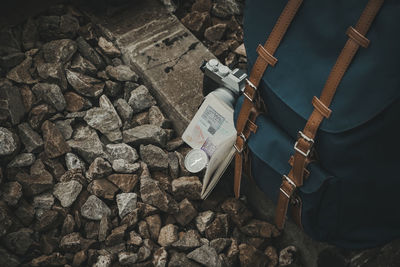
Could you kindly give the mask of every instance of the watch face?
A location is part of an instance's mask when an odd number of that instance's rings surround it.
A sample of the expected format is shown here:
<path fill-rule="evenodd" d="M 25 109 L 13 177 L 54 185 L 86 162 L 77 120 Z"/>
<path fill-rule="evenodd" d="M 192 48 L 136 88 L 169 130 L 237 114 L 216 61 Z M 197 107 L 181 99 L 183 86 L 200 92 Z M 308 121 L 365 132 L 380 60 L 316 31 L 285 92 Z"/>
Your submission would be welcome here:
<path fill-rule="evenodd" d="M 199 149 L 193 149 L 186 155 L 184 163 L 187 170 L 192 173 L 196 173 L 201 171 L 202 170 L 207 166 L 208 162 L 208 157 L 206 153 L 203 150 Z"/>

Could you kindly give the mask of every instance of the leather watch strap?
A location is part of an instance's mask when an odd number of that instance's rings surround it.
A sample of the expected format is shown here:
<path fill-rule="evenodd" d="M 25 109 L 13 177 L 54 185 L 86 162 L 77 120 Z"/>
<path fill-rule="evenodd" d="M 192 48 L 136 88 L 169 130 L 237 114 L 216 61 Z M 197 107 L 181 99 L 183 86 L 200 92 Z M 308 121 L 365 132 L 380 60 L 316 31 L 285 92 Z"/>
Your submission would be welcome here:
<path fill-rule="evenodd" d="M 355 27 L 350 27 L 346 32 L 349 37 L 329 75 L 319 99 L 315 97 L 312 102 L 314 109 L 307 122 L 304 129 L 300 134 L 295 146 L 295 150 L 293 160 L 293 166 L 288 175 L 284 177 L 281 188 L 278 200 L 278 204 L 276 212 L 276 224 L 279 229 L 283 229 L 285 222 L 289 201 L 297 187 L 302 186 L 306 167 L 308 163 L 308 158 L 313 145 L 315 136 L 320 125 L 324 118 L 328 118 L 331 112 L 329 108 L 335 94 L 337 88 L 360 46 L 366 48 L 370 42 L 365 36 L 385 0 L 369 0 Z"/>
<path fill-rule="evenodd" d="M 237 132 L 237 139 L 235 145 L 237 151 L 235 157 L 234 190 L 236 198 L 238 198 L 240 194 L 240 187 L 242 172 L 243 158 L 241 154 L 246 144 L 246 140 L 250 136 L 251 132 L 255 132 L 254 127 L 248 127 L 249 123 L 255 125 L 255 121 L 256 117 L 253 113 L 254 109 L 254 101 L 257 93 L 256 90 L 265 71 L 269 65 L 274 66 L 278 60 L 273 55 L 278 47 L 286 32 L 290 24 L 298 10 L 303 0 L 289 0 L 277 21 L 268 38 L 264 46 L 259 45 L 257 51 L 259 55 L 253 67 L 243 93 L 245 97 L 243 104 L 238 117 L 236 126 Z"/>

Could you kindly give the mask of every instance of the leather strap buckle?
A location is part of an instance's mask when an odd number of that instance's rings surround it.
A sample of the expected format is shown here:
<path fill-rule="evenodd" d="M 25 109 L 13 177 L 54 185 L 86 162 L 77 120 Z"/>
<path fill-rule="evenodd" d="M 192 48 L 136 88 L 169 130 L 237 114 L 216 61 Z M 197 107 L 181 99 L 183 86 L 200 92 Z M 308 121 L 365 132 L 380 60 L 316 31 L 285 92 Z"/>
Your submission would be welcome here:
<path fill-rule="evenodd" d="M 246 79 L 246 81 L 249 86 L 255 90 L 257 90 L 257 87 L 248 79 Z"/>
<path fill-rule="evenodd" d="M 241 146 L 243 147 L 239 148 L 237 145 L 237 143 L 235 143 L 234 146 L 235 149 L 239 154 L 243 152 L 243 149 L 244 145 Z M 241 133 L 237 136 L 240 137 L 243 139 L 243 144 L 245 143 L 246 143 L 247 140 L 243 133 Z"/>
<path fill-rule="evenodd" d="M 243 95 L 251 102 L 253 102 L 253 99 L 245 92 L 243 92 Z"/>
<path fill-rule="evenodd" d="M 294 144 L 294 149 L 305 157 L 307 158 L 311 151 L 311 149 L 314 143 L 314 140 L 305 135 L 302 131 L 300 131 L 298 132 L 298 136 L 299 140 L 301 138 L 305 140 L 310 144 L 310 148 L 305 152 L 298 148 L 297 146 L 299 141 L 296 141 L 295 146 Z"/>
<path fill-rule="evenodd" d="M 283 175 L 284 180 L 285 178 L 295 189 L 297 187 L 293 180 L 290 179 L 287 175 Z"/>
<path fill-rule="evenodd" d="M 314 140 L 311 138 L 310 138 L 303 133 L 302 131 L 298 131 L 298 135 L 297 136 L 298 138 L 302 138 L 308 142 L 312 144 L 314 144 Z"/>

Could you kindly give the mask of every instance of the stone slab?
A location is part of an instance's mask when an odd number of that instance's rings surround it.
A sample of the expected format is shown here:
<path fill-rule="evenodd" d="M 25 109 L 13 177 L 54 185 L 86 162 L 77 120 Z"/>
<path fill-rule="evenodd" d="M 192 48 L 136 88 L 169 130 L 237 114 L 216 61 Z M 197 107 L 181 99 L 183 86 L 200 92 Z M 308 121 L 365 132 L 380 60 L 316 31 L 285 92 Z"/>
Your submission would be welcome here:
<path fill-rule="evenodd" d="M 145 79 L 145 83 L 158 101 L 164 113 L 171 119 L 178 134 L 182 134 L 188 124 L 196 112 L 202 100 L 202 79 L 203 75 L 199 68 L 203 60 L 208 60 L 215 57 L 206 48 L 190 31 L 186 29 L 174 15 L 168 13 L 162 5 L 156 0 L 135 2 L 132 8 L 128 8 L 114 16 L 105 19 L 102 23 L 116 35 L 116 41 L 122 52 L 124 62 L 128 64 Z"/>

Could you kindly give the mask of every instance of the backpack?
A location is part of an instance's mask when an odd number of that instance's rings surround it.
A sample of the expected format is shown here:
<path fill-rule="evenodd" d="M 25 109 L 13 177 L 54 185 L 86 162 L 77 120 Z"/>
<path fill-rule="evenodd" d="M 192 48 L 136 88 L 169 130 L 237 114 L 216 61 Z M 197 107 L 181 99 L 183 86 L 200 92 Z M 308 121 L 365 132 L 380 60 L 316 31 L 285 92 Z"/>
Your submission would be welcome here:
<path fill-rule="evenodd" d="M 397 196 L 400 185 L 398 169 L 400 154 L 400 50 L 400 3 L 395 0 L 387 0 L 383 6 L 383 0 L 337 0 L 333 1 L 303 0 L 276 1 L 247 0 L 244 18 L 245 45 L 247 50 L 248 65 L 252 67 L 246 87 L 235 108 L 235 118 L 237 131 L 234 187 L 235 195 L 239 198 L 242 173 L 252 178 L 265 194 L 276 203 L 276 226 L 282 231 L 287 214 L 312 238 L 347 248 L 365 248 L 380 245 L 400 236 L 400 210 Z"/>

